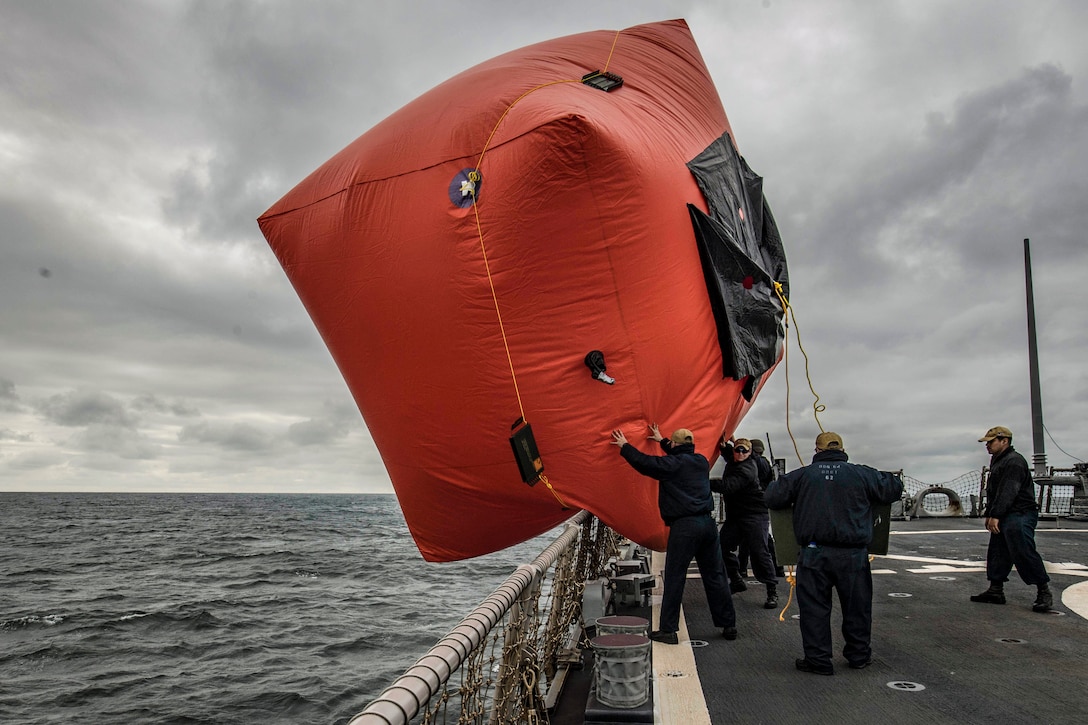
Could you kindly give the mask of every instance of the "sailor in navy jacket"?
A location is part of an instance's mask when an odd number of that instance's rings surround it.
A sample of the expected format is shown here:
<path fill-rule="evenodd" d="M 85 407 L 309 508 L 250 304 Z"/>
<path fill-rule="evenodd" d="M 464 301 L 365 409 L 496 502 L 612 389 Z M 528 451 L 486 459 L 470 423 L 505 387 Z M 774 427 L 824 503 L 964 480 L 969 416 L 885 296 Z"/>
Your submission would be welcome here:
<path fill-rule="evenodd" d="M 770 509 L 786 509 L 792 505 L 794 531 L 800 548 L 797 575 L 797 592 L 804 657 L 795 661 L 798 670 L 825 675 L 833 675 L 831 618 L 833 590 L 837 592 L 842 614 L 843 654 L 851 668 L 860 669 L 871 664 L 872 579 L 867 548 L 873 533 L 873 504 L 890 504 L 901 497 L 904 485 L 899 478 L 866 466 L 849 463 L 841 436 L 832 432 L 823 432 L 816 438 L 816 451 L 811 464 L 790 472 L 768 485 L 764 498 Z"/>
<path fill-rule="evenodd" d="M 759 467 L 752 455 L 752 442 L 740 437 L 733 444 L 723 441 L 719 446 L 727 463 L 721 479 L 711 479 L 711 489 L 721 494 L 725 512 L 725 520 L 719 532 L 723 559 L 730 588 L 733 593 L 744 592 L 748 587 L 740 573 L 738 549 L 742 544 L 752 562 L 753 572 L 758 580 L 766 586 L 768 596 L 763 608 L 774 609 L 778 603 L 776 586 L 778 581 L 769 548 L 769 516 L 759 478 Z"/>
<path fill-rule="evenodd" d="M 679 617 L 688 568 L 693 557 L 697 563 L 714 624 L 722 629 L 722 636 L 731 640 L 737 637 L 735 610 L 725 578 L 716 523 L 711 515 L 713 508 L 709 479 L 709 462 L 704 456 L 695 452 L 693 433 L 687 429 L 676 429 L 668 443 L 663 439 L 657 425 L 652 424 L 650 437 L 660 444 L 666 455 L 652 456 L 641 452 L 629 443 L 621 430 L 613 430 L 611 443 L 620 447 L 620 454 L 637 472 L 658 480 L 658 502 L 660 514 L 669 529 L 663 578 L 663 592 L 658 629 L 651 633 L 651 639 L 668 644 L 678 644 Z"/>
<path fill-rule="evenodd" d="M 901 498 L 903 487 L 901 479 L 867 466 L 851 464 L 845 450 L 817 450 L 812 459 L 812 464 L 790 472 L 768 485 L 763 497 L 769 509 L 794 508 L 793 519 L 797 542 L 803 547 L 810 543 L 830 546 L 864 548 L 871 542 L 873 533 L 872 503 L 891 503 Z"/>
<path fill-rule="evenodd" d="M 713 508 L 709 477 L 709 462 L 703 455 L 696 453 L 694 443 L 674 443 L 662 438 L 659 443 L 665 455 L 653 456 L 643 453 L 629 443 L 621 446 L 620 454 L 638 473 L 659 480 L 658 502 L 660 514 L 665 524 L 671 526 L 674 521 L 685 516 L 712 514 Z"/>
<path fill-rule="evenodd" d="M 980 594 L 970 596 L 973 602 L 1005 604 L 1004 586 L 1014 565 L 1024 583 L 1037 586 L 1037 598 L 1032 608 L 1035 612 L 1046 613 L 1053 607 L 1053 595 L 1049 588 L 1049 578 L 1043 561 L 1036 548 L 1035 531 L 1038 521 L 1038 505 L 1035 499 L 1035 484 L 1026 460 L 1012 445 L 1012 431 L 1003 426 L 997 426 L 988 430 L 978 442 L 984 442 L 991 457 L 989 474 L 986 483 L 985 525 L 990 534 L 987 550 L 987 577 L 990 587 Z"/>

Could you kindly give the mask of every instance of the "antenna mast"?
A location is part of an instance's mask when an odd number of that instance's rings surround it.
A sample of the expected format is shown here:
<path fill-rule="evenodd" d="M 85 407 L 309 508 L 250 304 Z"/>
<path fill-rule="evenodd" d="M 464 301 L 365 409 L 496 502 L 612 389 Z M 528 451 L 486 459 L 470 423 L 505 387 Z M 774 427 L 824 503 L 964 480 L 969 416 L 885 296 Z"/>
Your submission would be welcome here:
<path fill-rule="evenodd" d="M 1033 460 L 1035 478 L 1048 478 L 1048 473 L 1044 443 L 1038 353 L 1031 267 L 1029 239 L 1025 238 L 1024 244 L 1029 355 L 1030 398 L 1034 451 Z"/>

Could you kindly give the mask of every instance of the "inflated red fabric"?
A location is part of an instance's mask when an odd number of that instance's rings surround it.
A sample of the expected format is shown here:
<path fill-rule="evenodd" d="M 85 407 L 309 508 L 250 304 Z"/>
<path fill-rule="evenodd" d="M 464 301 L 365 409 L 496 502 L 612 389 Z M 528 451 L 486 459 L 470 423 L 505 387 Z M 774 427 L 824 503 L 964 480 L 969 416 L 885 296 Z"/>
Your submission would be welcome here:
<path fill-rule="evenodd" d="M 528 46 L 475 66 L 426 93 L 371 129 L 315 171 L 261 216 L 259 225 L 326 342 L 376 442 L 419 550 L 429 561 L 450 561 L 489 553 L 541 534 L 584 508 L 633 541 L 661 550 L 668 532 L 657 511 L 657 484 L 631 470 L 610 442 L 610 431 L 619 427 L 642 451 L 660 452 L 646 437 L 648 424 L 657 422 L 665 435 L 680 426 L 694 430 L 697 449 L 713 461 L 720 434 L 732 432 L 749 405 L 740 395 L 743 381 L 722 378 L 721 352 L 686 203 L 707 206 L 686 163 L 730 128 L 721 103 L 685 21 L 675 20 L 614 31 L 589 32 Z M 512 424 L 523 414 L 534 431 L 547 478 L 570 511 L 542 484 L 523 484 L 509 442 Z M 477 167 L 488 137 L 476 207 L 452 203 L 448 188 L 460 171 Z M 576 81 L 589 72 L 604 68 L 623 77 L 623 88 L 607 93 Z M 602 350 L 615 386 L 594 380 L 582 361 L 590 350 Z"/>

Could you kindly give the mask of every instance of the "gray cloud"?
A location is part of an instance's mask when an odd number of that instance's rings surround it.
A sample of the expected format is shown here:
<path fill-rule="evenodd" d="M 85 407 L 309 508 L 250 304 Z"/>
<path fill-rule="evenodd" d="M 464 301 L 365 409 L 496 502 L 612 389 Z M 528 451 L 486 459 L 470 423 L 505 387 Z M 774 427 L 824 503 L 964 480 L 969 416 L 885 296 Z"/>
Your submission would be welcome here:
<path fill-rule="evenodd" d="M 45 449 L 40 449 L 29 453 L 14 456 L 5 462 L 5 467 L 12 475 L 21 475 L 31 472 L 46 472 L 63 467 L 71 458 L 67 455 L 57 450 Z M 51 488 L 45 490 L 55 490 L 58 484 L 53 483 Z"/>
<path fill-rule="evenodd" d="M 0 428 L 0 441 L 5 441 L 30 442 L 34 438 L 30 435 L 25 433 L 21 433 L 5 428 Z"/>
<path fill-rule="evenodd" d="M 272 434 L 248 423 L 213 424 L 206 421 L 184 425 L 178 435 L 178 440 L 182 442 L 194 442 L 214 444 L 224 449 L 256 452 L 270 450 L 276 441 Z"/>
<path fill-rule="evenodd" d="M 93 423 L 73 437 L 71 443 L 76 447 L 89 452 L 104 454 L 127 460 L 150 460 L 159 457 L 161 447 L 146 440 L 140 434 L 128 427 L 106 423 Z"/>
<path fill-rule="evenodd" d="M 168 402 L 153 394 L 144 394 L 136 397 L 131 404 L 134 410 L 168 414 L 179 417 L 192 417 L 200 415 L 200 411 L 194 406 L 183 401 Z"/>
<path fill-rule="evenodd" d="M 15 389 L 15 384 L 11 381 L 0 377 L 0 412 L 15 412 L 21 409 L 22 406 L 18 395 Z"/>
<path fill-rule="evenodd" d="M 352 406 L 326 402 L 319 417 L 292 424 L 287 429 L 287 438 L 296 445 L 301 446 L 323 445 L 347 438 L 352 432 L 360 427 L 360 417 L 358 411 Z"/>
<path fill-rule="evenodd" d="M 305 421 L 293 424 L 288 428 L 287 436 L 294 444 L 302 446 L 323 444 L 347 437 L 348 431 L 343 425 L 326 420 L 311 420 Z"/>
<path fill-rule="evenodd" d="M 113 397 L 104 393 L 88 391 L 73 391 L 66 393 L 52 396 L 41 402 L 39 408 L 45 418 L 62 426 L 80 426 L 103 425 L 119 428 L 134 428 L 138 421 L 126 411 L 122 403 Z"/>

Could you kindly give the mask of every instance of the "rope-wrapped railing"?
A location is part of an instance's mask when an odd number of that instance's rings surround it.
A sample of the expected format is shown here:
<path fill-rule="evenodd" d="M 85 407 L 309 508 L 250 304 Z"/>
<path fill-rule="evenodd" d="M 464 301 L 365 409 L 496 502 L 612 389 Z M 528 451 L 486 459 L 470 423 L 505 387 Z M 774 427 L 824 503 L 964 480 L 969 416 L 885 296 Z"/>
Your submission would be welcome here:
<path fill-rule="evenodd" d="M 521 565 L 486 599 L 451 631 L 362 711 L 350 720 L 349 725 L 406 725 L 443 689 L 450 678 L 468 659 L 474 650 L 481 645 L 518 600 L 550 569 L 564 551 L 579 540 L 583 524 L 591 515 L 583 510 L 566 523 L 564 532 L 531 563 Z"/>

